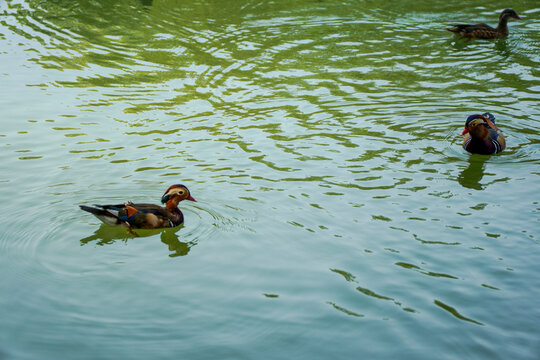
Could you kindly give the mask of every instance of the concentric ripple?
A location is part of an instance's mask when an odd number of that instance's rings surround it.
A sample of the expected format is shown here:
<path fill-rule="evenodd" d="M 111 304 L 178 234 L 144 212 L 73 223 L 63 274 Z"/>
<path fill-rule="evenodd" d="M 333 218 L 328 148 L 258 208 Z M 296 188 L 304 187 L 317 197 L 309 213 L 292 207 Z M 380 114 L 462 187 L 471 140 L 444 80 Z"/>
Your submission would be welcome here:
<path fill-rule="evenodd" d="M 0 196 L 4 210 L 0 238 L 0 318 L 0 358 L 112 358 L 170 358 L 274 358 L 286 353 L 305 358 L 433 358 L 533 358 L 537 354 L 538 244 L 539 89 L 538 10 L 530 0 L 514 5 L 523 20 L 510 22 L 510 35 L 505 39 L 467 41 L 445 31 L 446 24 L 476 21 L 494 25 L 501 9 L 491 4 L 469 7 L 459 2 L 271 1 L 160 0 L 74 1 L 6 0 L 0 3 L 0 118 Z M 158 203 L 163 190 L 175 183 L 186 184 L 198 202 L 181 202 L 186 223 L 174 229 L 129 231 L 105 226 L 77 205 L 128 201 Z M 495 156 L 470 155 L 462 149 L 460 133 L 468 114 L 493 112 L 507 140 L 507 150 Z"/>

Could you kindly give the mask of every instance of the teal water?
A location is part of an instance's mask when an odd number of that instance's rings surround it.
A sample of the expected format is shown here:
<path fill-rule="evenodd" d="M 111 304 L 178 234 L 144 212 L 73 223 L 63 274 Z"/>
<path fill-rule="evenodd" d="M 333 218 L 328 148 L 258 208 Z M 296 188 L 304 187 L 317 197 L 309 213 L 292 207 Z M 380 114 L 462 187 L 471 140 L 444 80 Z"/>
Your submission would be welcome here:
<path fill-rule="evenodd" d="M 177 1 L 173 0 L 65 1 L 0 0 L 0 197 L 3 211 L 0 236 L 0 359 L 398 359 L 537 359 L 540 355 L 540 228 L 539 224 L 540 128 L 540 8 L 533 0 L 512 4 L 523 20 L 510 22 L 509 38 L 491 41 L 464 41 L 443 30 L 449 23 L 477 21 L 494 25 L 506 2 L 388 1 Z M 180 203 L 186 219 L 181 228 L 133 234 L 105 226 L 77 206 L 83 204 L 140 201 L 157 203 L 167 187 L 178 182 L 187 185 L 198 203 Z M 508 148 L 498 156 L 469 155 L 461 149 L 459 135 L 468 114 L 492 111 L 506 136 Z"/>

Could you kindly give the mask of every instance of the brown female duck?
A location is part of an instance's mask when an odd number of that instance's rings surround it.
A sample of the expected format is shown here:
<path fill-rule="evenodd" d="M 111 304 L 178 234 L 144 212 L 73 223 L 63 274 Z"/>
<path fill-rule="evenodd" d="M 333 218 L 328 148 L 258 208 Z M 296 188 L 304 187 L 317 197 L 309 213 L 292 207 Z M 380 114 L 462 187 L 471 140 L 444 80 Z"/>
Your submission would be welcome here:
<path fill-rule="evenodd" d="M 506 143 L 502 132 L 495 124 L 495 117 L 489 113 L 485 113 L 481 115 L 475 114 L 468 117 L 465 124 L 465 128 L 461 135 L 464 136 L 463 147 L 467 152 L 487 155 L 498 153 L 505 149 Z"/>
<path fill-rule="evenodd" d="M 452 28 L 448 28 L 447 30 L 466 38 L 491 39 L 504 37 L 509 34 L 507 23 L 509 18 L 521 19 L 515 11 L 511 9 L 505 9 L 500 13 L 498 26 L 494 28 L 486 24 L 482 23 L 474 25 L 462 24 L 452 25 Z"/>
<path fill-rule="evenodd" d="M 94 205 L 95 207 L 80 205 L 81 209 L 94 215 L 103 222 L 110 225 L 121 226 L 136 229 L 153 229 L 175 227 L 183 223 L 184 218 L 182 213 L 178 207 L 178 203 L 183 200 L 197 201 L 191 196 L 187 187 L 181 184 L 177 184 L 169 187 L 162 197 L 161 202 L 166 205 L 163 207 L 158 205 L 141 203 L 142 204 L 135 204 L 131 202 L 115 205 Z"/>

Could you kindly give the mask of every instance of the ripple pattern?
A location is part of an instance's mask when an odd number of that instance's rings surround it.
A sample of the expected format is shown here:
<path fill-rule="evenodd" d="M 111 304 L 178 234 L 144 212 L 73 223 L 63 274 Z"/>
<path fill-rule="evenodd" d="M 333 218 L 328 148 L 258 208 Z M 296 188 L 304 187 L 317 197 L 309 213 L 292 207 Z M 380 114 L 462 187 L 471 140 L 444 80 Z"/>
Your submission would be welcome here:
<path fill-rule="evenodd" d="M 508 38 L 491 41 L 462 41 L 443 30 L 448 23 L 483 21 L 493 25 L 501 6 L 490 4 L 469 8 L 450 2 L 281 1 L 176 0 L 68 1 L 8 0 L 0 3 L 0 102 L 2 125 L 0 132 L 0 195 L 6 216 L 0 236 L 0 291 L 8 296 L 1 300 L 0 357 L 35 357 L 37 347 L 42 357 L 61 357 L 78 349 L 88 357 L 166 357 L 173 353 L 200 359 L 200 348 L 211 357 L 256 358 L 278 347 L 298 357 L 347 358 L 360 353 L 367 358 L 426 358 L 426 354 L 455 354 L 456 358 L 532 358 L 536 353 L 538 279 L 538 171 L 540 148 L 539 9 L 531 0 L 519 3 L 522 21 L 512 21 Z M 77 204 L 112 201 L 158 202 L 164 187 L 180 182 L 189 186 L 198 203 L 180 204 L 187 220 L 181 228 L 133 234 L 101 225 L 97 220 L 77 211 Z M 460 133 L 467 115 L 481 111 L 493 112 L 509 146 L 498 156 L 472 156 L 462 151 Z M 426 344 L 435 332 L 447 334 Z M 88 349 L 88 343 L 101 343 L 101 349 Z"/>

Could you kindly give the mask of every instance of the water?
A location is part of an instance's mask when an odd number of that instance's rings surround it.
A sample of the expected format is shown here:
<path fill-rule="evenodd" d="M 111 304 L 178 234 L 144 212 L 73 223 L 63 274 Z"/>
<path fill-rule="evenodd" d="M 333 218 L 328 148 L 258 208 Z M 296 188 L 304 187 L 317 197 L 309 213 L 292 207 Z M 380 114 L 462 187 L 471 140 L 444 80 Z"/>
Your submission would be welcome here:
<path fill-rule="evenodd" d="M 540 353 L 540 264 L 539 187 L 540 142 L 539 7 L 530 0 L 514 5 L 523 21 L 511 21 L 509 38 L 491 41 L 463 41 L 444 31 L 446 24 L 479 21 L 494 25 L 504 2 L 464 7 L 462 3 L 417 1 L 173 1 L 30 1 L 0 1 L 0 145 L 2 217 L 0 240 L 0 359 L 110 358 L 263 359 L 395 359 L 537 359 Z M 131 201 L 158 202 L 165 189 L 173 183 L 187 184 L 198 203 L 180 203 L 186 223 L 178 229 L 139 232 L 138 237 L 100 224 L 98 220 L 78 209 L 79 204 Z M 507 139 L 508 149 L 498 156 L 472 156 L 461 150 L 459 134 L 468 115 L 488 110 L 494 114 Z"/>

